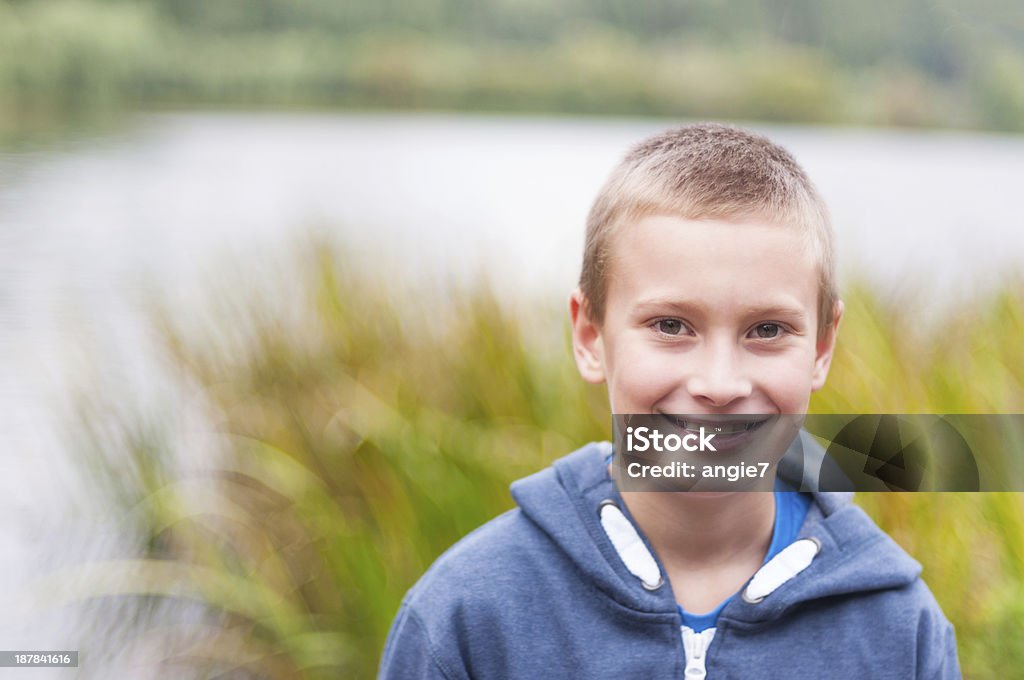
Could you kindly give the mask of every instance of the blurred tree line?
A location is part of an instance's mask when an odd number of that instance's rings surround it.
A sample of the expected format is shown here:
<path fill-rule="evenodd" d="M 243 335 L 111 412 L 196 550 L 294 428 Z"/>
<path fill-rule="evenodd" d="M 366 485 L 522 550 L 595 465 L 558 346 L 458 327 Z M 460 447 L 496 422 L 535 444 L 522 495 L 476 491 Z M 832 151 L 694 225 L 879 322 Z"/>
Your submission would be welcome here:
<path fill-rule="evenodd" d="M 1017 0 L 982 0 L 969 5 L 951 0 L 869 0 L 842 3 L 811 0 L 710 0 L 629 2 L 622 0 L 95 0 L 0 0 L 0 117 L 37 117 L 39 113 L 186 105 L 452 109 L 737 118 L 776 121 L 955 127 L 1024 131 L 1024 6 Z"/>

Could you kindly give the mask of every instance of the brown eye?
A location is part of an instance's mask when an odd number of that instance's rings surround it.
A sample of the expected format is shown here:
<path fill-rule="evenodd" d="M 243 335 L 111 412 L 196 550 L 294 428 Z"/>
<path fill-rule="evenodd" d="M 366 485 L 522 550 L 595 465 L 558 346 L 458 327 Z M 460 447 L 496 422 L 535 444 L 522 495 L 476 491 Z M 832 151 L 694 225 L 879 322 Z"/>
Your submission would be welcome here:
<path fill-rule="evenodd" d="M 679 320 L 673 319 L 664 319 L 657 322 L 657 329 L 661 332 L 668 335 L 679 335 L 683 329 L 683 325 Z"/>
<path fill-rule="evenodd" d="M 759 324 L 755 329 L 758 337 L 764 339 L 769 339 L 777 337 L 781 331 L 779 324 L 767 323 L 764 324 Z"/>

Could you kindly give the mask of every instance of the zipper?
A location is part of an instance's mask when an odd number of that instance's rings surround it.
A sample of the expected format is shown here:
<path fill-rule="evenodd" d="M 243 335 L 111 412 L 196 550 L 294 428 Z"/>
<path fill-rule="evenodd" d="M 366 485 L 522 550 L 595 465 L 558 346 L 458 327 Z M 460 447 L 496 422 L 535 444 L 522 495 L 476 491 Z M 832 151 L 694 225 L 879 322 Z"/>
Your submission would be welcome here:
<path fill-rule="evenodd" d="M 684 676 L 687 680 L 700 680 L 706 677 L 706 653 L 711 644 L 717 628 L 709 628 L 699 633 L 687 626 L 681 626 L 681 634 L 686 660 Z"/>

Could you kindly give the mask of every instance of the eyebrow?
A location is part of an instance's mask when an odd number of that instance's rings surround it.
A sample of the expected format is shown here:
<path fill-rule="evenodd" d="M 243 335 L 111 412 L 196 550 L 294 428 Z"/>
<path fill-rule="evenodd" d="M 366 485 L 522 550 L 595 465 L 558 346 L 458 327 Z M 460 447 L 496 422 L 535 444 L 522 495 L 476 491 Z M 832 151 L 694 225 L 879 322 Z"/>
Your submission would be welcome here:
<path fill-rule="evenodd" d="M 693 313 L 695 312 L 701 314 L 708 312 L 709 307 L 700 303 L 683 301 L 677 299 L 659 298 L 652 298 L 638 301 L 633 307 L 633 312 L 638 315 L 642 315 L 650 313 L 663 313 L 667 311 L 676 312 L 683 314 Z"/>
<path fill-rule="evenodd" d="M 763 307 L 749 307 L 746 311 L 746 316 L 752 317 L 756 316 L 777 317 L 796 319 L 803 319 L 807 316 L 806 312 L 803 308 L 790 306 L 784 305 L 771 305 Z"/>
<path fill-rule="evenodd" d="M 633 307 L 633 313 L 639 316 L 650 314 L 670 312 L 686 315 L 690 314 L 705 315 L 714 308 L 701 302 L 665 298 L 652 298 L 638 301 Z M 756 305 L 747 306 L 743 311 L 743 318 L 754 317 L 777 317 L 802 320 L 806 319 L 807 315 L 806 311 L 801 307 L 783 303 L 770 303 L 762 306 Z"/>

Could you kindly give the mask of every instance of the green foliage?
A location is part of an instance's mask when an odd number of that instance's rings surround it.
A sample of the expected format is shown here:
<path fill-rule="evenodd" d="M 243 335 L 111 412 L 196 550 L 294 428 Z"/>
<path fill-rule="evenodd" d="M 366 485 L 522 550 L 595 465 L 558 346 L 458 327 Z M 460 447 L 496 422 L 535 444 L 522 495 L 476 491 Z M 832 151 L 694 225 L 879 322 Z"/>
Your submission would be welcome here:
<path fill-rule="evenodd" d="M 441 552 L 480 524 L 513 506 L 507 485 L 590 440 L 608 438 L 609 421 L 605 393 L 580 381 L 572 362 L 564 318 L 543 306 L 514 308 L 486 287 L 429 293 L 361 271 L 334 248 L 314 247 L 294 267 L 305 274 L 284 315 L 259 299 L 224 298 L 210 334 L 191 335 L 164 316 L 159 324 L 175 369 L 199 385 L 219 419 L 224 460 L 202 475 L 181 478 L 170 471 L 165 442 L 131 421 L 123 426 L 151 444 L 128 447 L 138 475 L 133 489 L 125 487 L 122 463 L 107 472 L 131 510 L 128 521 L 142 530 L 151 547 L 144 559 L 83 567 L 73 580 L 94 596 L 134 593 L 198 599 L 223 618 L 204 630 L 204 645 L 176 649 L 168 635 L 158 650 L 210 673 L 245 667 L 269 678 L 372 677 L 401 596 Z M 1024 326 L 1021 287 L 1008 285 L 1003 292 L 923 326 L 907 319 L 913 300 L 891 300 L 862 286 L 851 288 L 830 385 L 811 402 L 817 411 L 972 412 L 1021 411 L 1024 382 L 1024 359 L 1017 348 Z M 1024 658 L 1018 631 L 1024 602 L 1024 504 L 1017 494 L 920 494 L 861 494 L 860 502 L 884 529 L 923 563 L 926 580 L 957 629 L 966 678 L 1002 678 Z"/>
<path fill-rule="evenodd" d="M 1015 0 L 990 0 L 966 13 L 950 0 L 903 0 L 824 4 L 810 0 L 653 2 L 568 2 L 431 0 L 0 0 L 0 121 L 26 109 L 52 109 L 76 116 L 91 110 L 176 105 L 396 107 L 733 118 L 799 122 L 961 126 L 1017 131 L 1024 130 L 1023 19 Z"/>

